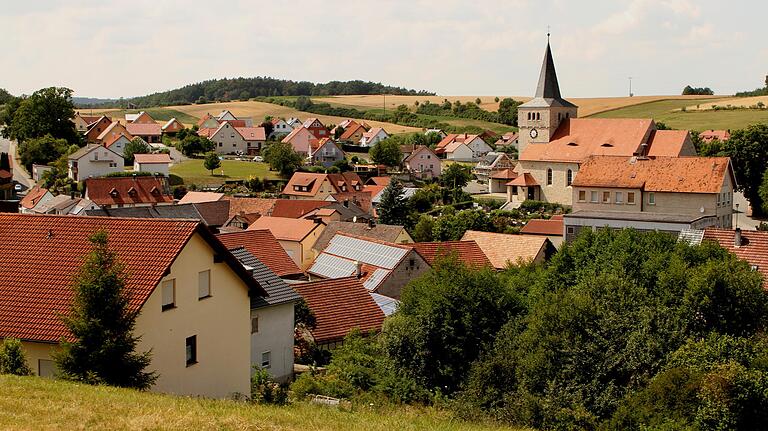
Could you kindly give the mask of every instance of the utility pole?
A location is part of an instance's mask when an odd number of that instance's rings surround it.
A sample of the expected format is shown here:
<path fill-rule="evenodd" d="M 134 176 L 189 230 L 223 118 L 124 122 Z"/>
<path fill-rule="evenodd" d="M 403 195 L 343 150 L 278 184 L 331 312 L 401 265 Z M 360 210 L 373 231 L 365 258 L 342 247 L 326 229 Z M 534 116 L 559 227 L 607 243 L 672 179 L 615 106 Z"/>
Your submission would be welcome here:
<path fill-rule="evenodd" d="M 633 97 L 632 88 L 632 78 L 631 76 L 627 79 L 629 79 L 629 97 Z"/>
<path fill-rule="evenodd" d="M 383 95 L 383 100 L 384 115 L 386 115 L 386 92 L 384 92 Z"/>

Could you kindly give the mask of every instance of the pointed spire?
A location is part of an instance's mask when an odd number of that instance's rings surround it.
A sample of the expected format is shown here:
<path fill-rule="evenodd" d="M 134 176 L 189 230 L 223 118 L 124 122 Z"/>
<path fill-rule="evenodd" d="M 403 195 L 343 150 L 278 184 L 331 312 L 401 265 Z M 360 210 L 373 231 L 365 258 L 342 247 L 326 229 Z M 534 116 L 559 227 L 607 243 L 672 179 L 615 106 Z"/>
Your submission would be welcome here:
<path fill-rule="evenodd" d="M 550 45 L 548 40 L 546 48 L 543 62 L 535 95 L 535 97 L 539 97 L 547 99 L 560 99 L 561 97 L 559 86 L 556 74 L 554 62 L 552 57 Z"/>

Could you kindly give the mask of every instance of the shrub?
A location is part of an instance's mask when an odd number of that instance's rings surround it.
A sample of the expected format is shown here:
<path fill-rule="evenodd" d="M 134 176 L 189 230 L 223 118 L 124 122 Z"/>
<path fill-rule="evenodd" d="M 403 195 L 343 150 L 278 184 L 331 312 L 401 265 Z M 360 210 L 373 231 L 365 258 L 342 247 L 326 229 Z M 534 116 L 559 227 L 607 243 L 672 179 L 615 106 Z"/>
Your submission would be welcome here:
<path fill-rule="evenodd" d="M 26 357 L 23 350 L 21 342 L 15 338 L 5 338 L 0 345 L 0 374 L 10 374 L 24 376 L 31 375 L 32 371 L 28 365 Z"/>
<path fill-rule="evenodd" d="M 251 378 L 251 401 L 255 403 L 272 404 L 283 405 L 287 403 L 288 397 L 287 387 L 274 381 L 267 370 L 256 367 L 254 367 L 254 372 Z"/>

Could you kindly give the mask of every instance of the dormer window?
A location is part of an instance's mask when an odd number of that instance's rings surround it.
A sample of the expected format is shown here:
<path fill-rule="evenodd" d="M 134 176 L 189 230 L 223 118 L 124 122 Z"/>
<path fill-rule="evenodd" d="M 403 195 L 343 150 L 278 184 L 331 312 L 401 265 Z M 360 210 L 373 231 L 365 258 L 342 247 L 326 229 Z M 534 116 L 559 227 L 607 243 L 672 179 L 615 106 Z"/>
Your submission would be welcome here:
<path fill-rule="evenodd" d="M 603 143 L 602 145 L 601 143 L 601 147 L 611 148 L 615 146 L 614 145 L 609 143 Z"/>
<path fill-rule="evenodd" d="M 574 142 L 570 142 L 566 145 L 571 146 L 578 146 L 578 144 Z"/>
<path fill-rule="evenodd" d="M 134 187 L 131 187 L 128 191 L 128 195 L 134 197 L 137 193 Z"/>
<path fill-rule="evenodd" d="M 119 196 L 119 192 L 114 188 L 112 188 L 109 193 L 113 198 Z"/>

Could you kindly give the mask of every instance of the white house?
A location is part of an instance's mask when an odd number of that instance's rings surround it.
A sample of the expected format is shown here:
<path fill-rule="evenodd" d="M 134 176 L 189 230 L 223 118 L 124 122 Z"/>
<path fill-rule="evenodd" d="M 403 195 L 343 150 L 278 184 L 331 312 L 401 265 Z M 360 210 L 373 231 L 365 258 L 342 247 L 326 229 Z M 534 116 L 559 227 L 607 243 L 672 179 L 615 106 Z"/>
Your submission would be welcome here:
<path fill-rule="evenodd" d="M 363 134 L 360 140 L 360 146 L 367 147 L 371 147 L 375 145 L 379 142 L 389 137 L 388 133 L 380 127 L 374 127 L 370 129 L 370 130 Z"/>
<path fill-rule="evenodd" d="M 169 176 L 169 167 L 172 161 L 169 154 L 136 154 L 134 157 L 134 161 L 133 170 L 136 172 L 149 172 L 155 174 L 161 174 L 165 176 Z"/>
<path fill-rule="evenodd" d="M 271 138 L 280 135 L 286 135 L 290 133 L 294 128 L 290 125 L 282 118 L 272 118 L 271 122 L 273 129 L 269 137 Z"/>
<path fill-rule="evenodd" d="M 125 134 L 121 134 L 108 141 L 104 142 L 104 146 L 116 153 L 125 156 L 125 147 L 132 141 Z"/>
<path fill-rule="evenodd" d="M 68 177 L 72 180 L 77 182 L 92 177 L 98 177 L 105 176 L 111 173 L 123 171 L 124 160 L 123 156 L 107 148 L 97 144 L 88 144 L 68 157 Z"/>
<path fill-rule="evenodd" d="M 215 145 L 215 152 L 218 154 L 258 154 L 263 144 L 266 140 L 264 127 L 237 127 L 228 121 L 224 121 L 219 126 L 211 135 L 210 139 Z"/>
<path fill-rule="evenodd" d="M 285 121 L 289 126 L 293 129 L 299 128 L 303 126 L 303 122 L 297 118 L 293 117 L 292 117 Z"/>

